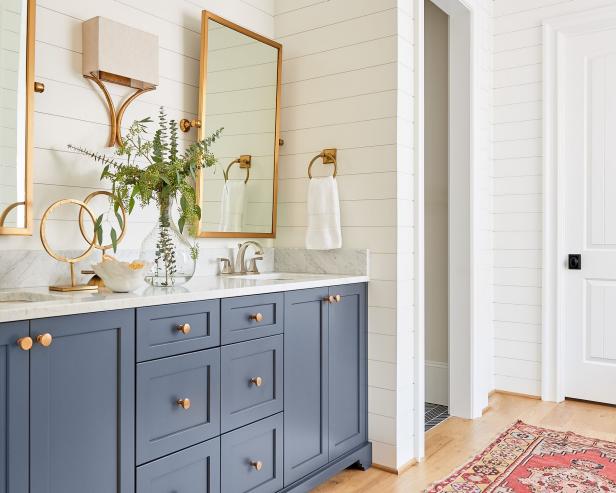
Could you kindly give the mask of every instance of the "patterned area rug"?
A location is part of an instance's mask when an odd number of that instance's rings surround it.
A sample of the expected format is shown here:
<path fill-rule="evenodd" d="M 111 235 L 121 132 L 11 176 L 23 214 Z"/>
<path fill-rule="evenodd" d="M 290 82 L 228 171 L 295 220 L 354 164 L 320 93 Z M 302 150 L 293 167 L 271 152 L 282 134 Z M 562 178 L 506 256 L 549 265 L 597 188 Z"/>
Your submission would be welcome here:
<path fill-rule="evenodd" d="M 444 492 L 485 493 L 599 493 L 616 492 L 616 443 L 584 437 L 570 432 L 559 432 L 528 425 L 519 421 L 501 435 L 481 453 L 446 479 L 434 485 L 425 492 L 429 493 Z"/>

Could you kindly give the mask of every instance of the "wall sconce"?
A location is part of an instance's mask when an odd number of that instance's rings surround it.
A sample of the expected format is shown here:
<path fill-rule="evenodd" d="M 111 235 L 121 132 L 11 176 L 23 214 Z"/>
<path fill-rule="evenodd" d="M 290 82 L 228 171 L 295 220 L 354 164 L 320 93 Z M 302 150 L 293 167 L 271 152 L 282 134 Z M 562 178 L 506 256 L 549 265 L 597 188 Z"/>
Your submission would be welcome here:
<path fill-rule="evenodd" d="M 83 59 L 82 70 L 83 76 L 97 84 L 102 91 L 108 107 L 111 127 L 107 146 L 122 145 L 121 126 L 123 116 L 128 106 L 141 94 L 155 89 L 159 81 L 159 61 L 158 36 L 131 27 L 100 16 L 85 21 L 82 25 L 83 47 Z M 103 80 L 136 89 L 134 93 L 125 100 L 117 111 Z"/>

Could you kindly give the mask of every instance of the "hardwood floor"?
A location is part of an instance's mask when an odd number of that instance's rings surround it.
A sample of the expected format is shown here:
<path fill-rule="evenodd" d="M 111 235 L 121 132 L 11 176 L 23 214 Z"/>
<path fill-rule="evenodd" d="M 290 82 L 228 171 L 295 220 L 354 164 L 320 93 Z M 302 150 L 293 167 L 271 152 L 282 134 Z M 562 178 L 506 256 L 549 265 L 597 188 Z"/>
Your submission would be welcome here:
<path fill-rule="evenodd" d="M 528 398 L 496 393 L 490 399 L 490 407 L 482 418 L 473 421 L 451 418 L 426 433 L 426 459 L 399 476 L 373 468 L 367 471 L 346 470 L 313 491 L 320 493 L 413 493 L 422 491 L 432 483 L 444 478 L 484 448 L 501 432 L 518 419 L 530 424 L 552 429 L 576 432 L 587 436 L 605 439 L 616 442 L 616 407 L 575 401 L 567 401 L 560 404 L 550 403 Z"/>

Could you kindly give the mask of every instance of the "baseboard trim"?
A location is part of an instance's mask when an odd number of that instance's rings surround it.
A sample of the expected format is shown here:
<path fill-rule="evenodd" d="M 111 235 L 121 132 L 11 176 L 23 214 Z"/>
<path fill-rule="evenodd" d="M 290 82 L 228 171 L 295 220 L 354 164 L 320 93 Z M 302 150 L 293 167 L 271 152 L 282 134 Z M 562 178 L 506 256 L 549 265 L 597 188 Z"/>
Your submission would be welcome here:
<path fill-rule="evenodd" d="M 534 395 L 515 392 L 508 391 L 504 390 L 495 389 L 488 394 L 490 398 L 491 397 L 495 394 L 507 395 L 510 396 L 527 398 L 535 400 L 541 400 L 541 396 Z"/>
<path fill-rule="evenodd" d="M 397 469 L 374 463 L 372 465 L 373 468 L 378 469 L 391 474 L 400 475 L 404 473 L 413 467 L 418 463 L 417 459 L 412 459 Z"/>

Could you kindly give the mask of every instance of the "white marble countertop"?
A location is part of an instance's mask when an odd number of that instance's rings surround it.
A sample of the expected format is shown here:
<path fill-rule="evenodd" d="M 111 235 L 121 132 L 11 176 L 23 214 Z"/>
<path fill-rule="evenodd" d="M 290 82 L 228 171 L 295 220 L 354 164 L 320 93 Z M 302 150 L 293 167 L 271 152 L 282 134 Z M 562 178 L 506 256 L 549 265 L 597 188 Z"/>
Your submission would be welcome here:
<path fill-rule="evenodd" d="M 230 277 L 218 276 L 196 277 L 184 285 L 171 288 L 155 288 L 147 285 L 131 293 L 115 293 L 105 290 L 91 292 L 51 293 L 45 288 L 10 290 L 1 290 L 0 295 L 4 295 L 4 301 L 0 301 L 0 322 L 7 322 L 94 312 L 150 306 L 193 301 L 241 296 L 367 282 L 369 277 L 332 274 L 270 274 L 273 278 L 251 279 L 244 277 Z M 32 300 L 42 295 L 48 295 L 54 299 L 43 301 L 19 301 L 23 294 L 28 294 Z M 15 294 L 15 301 L 10 301 L 11 293 Z"/>

